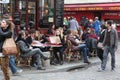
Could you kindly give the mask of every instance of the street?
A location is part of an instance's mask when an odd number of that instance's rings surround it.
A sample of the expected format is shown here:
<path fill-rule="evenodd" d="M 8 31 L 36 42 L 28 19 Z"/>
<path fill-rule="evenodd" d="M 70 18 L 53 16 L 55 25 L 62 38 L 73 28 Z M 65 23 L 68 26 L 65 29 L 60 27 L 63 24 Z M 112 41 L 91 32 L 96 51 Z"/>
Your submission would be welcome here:
<path fill-rule="evenodd" d="M 99 62 L 93 65 L 88 65 L 84 68 L 72 70 L 73 71 L 63 72 L 65 71 L 59 72 L 61 71 L 57 72 L 41 73 L 34 73 L 30 72 L 32 73 L 28 73 L 22 72 L 24 73 L 19 76 L 11 76 L 11 80 L 120 80 L 120 76 L 119 78 L 120 72 L 120 55 L 119 51 L 120 53 L 120 48 L 119 48 L 116 53 L 116 66 L 115 71 L 111 71 L 111 66 L 110 61 L 111 59 L 109 54 L 109 57 L 106 69 L 106 71 L 100 72 L 97 71 L 100 66 L 100 61 L 98 60 Z M 0 73 L 0 78 L 0 80 L 1 80 L 2 77 L 3 79 L 3 76 L 1 76 L 2 75 L 4 74 Z M 120 43 L 119 44 L 120 46 Z"/>

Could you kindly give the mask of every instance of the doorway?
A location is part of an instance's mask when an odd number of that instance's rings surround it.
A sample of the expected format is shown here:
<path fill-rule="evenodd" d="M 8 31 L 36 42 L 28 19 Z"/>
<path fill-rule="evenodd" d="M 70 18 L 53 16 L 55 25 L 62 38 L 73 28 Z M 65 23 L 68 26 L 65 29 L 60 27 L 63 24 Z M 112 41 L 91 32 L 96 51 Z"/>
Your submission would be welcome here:
<path fill-rule="evenodd" d="M 101 12 L 99 11 L 95 11 L 94 14 L 94 18 L 97 17 L 98 17 L 100 21 L 101 19 Z"/>

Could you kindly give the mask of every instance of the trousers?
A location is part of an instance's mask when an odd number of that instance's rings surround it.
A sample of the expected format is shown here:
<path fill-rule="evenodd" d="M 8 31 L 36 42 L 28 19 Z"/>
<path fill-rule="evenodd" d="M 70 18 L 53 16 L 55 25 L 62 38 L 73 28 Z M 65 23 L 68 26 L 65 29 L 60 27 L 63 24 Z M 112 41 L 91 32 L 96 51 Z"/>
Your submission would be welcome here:
<path fill-rule="evenodd" d="M 8 56 L 5 56 L 0 58 L 0 62 L 1 68 L 3 72 L 5 80 L 10 80 L 9 69 L 9 61 Z"/>
<path fill-rule="evenodd" d="M 107 60 L 108 55 L 110 52 L 111 56 L 111 67 L 114 68 L 115 68 L 115 52 L 114 48 L 113 48 L 109 46 L 105 46 L 104 48 L 103 57 L 103 62 L 101 68 L 104 69 L 106 68 Z"/>

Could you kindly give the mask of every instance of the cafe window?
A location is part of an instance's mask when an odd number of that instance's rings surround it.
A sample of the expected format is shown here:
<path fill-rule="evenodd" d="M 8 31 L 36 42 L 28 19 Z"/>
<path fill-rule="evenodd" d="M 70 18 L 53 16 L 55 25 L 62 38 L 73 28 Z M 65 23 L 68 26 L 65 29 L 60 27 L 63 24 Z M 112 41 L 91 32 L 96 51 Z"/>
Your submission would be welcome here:
<path fill-rule="evenodd" d="M 54 0 L 40 0 L 40 19 L 39 24 L 41 25 L 38 25 L 42 28 L 48 28 L 49 24 L 50 24 L 54 22 Z"/>
<path fill-rule="evenodd" d="M 31 28 L 35 27 L 36 18 L 35 20 L 36 12 L 36 7 L 35 2 L 31 1 L 28 2 L 28 6 L 27 4 L 25 0 L 21 1 L 23 0 L 20 0 L 19 3 L 19 9 L 21 16 L 21 22 L 20 27 L 25 28 L 26 26 L 26 16 L 28 16 L 28 28 L 29 28 L 33 27 Z M 26 9 L 26 6 L 27 5 L 28 9 Z M 27 10 L 27 14 L 26 11 L 26 10 Z"/>

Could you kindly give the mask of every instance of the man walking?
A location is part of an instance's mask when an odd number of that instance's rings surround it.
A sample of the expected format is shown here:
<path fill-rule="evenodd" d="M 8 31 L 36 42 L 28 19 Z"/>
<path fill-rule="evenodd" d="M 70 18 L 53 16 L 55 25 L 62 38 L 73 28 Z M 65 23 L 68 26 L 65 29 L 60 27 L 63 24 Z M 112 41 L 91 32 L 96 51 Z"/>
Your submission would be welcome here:
<path fill-rule="evenodd" d="M 103 60 L 101 68 L 103 70 L 105 70 L 107 62 L 108 53 L 110 52 L 111 56 L 111 70 L 114 70 L 115 68 L 115 51 L 117 50 L 118 44 L 118 35 L 116 30 L 112 28 L 112 21 L 108 20 L 110 21 L 107 21 L 107 25 L 106 23 L 107 29 L 105 31 L 105 35 L 104 39 L 103 44 L 104 47 L 102 48 L 104 49 L 103 56 Z"/>

